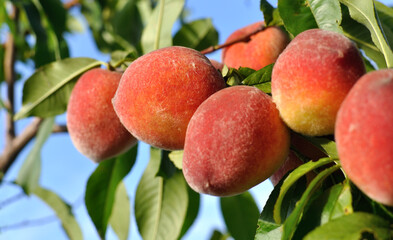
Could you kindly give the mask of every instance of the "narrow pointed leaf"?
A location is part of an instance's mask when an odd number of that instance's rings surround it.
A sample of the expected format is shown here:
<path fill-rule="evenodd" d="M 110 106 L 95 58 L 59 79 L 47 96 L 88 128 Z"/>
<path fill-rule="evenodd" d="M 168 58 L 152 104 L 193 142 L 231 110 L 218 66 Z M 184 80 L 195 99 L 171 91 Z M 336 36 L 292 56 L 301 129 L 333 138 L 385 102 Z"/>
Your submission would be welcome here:
<path fill-rule="evenodd" d="M 39 187 L 35 188 L 33 193 L 49 206 L 55 213 L 61 222 L 62 226 L 70 240 L 82 240 L 83 238 L 82 232 L 76 220 L 74 215 L 73 215 L 71 207 L 66 203 L 55 193 L 49 190 Z"/>
<path fill-rule="evenodd" d="M 169 158 L 178 169 L 182 169 L 183 150 L 176 150 L 178 151 L 173 151 L 169 153 Z"/>
<path fill-rule="evenodd" d="M 192 225 L 197 217 L 197 216 L 199 212 L 200 202 L 200 194 L 196 192 L 187 185 L 188 200 L 188 204 L 186 216 L 184 222 L 179 239 L 181 239 L 188 230 Z"/>
<path fill-rule="evenodd" d="M 384 34 L 381 30 L 379 21 L 378 17 L 374 8 L 374 0 L 340 0 L 340 2 L 344 4 L 348 7 L 350 15 L 353 19 L 367 27 L 371 34 L 371 37 L 374 43 L 377 47 L 384 55 L 387 67 L 393 67 L 393 53 L 390 47 L 386 41 Z"/>
<path fill-rule="evenodd" d="M 14 117 L 16 120 L 30 116 L 49 117 L 63 113 L 66 109 L 69 97 L 77 78 L 86 71 L 99 66 L 103 63 L 102 62 L 89 58 L 69 58 L 48 64 L 36 70 L 34 74 L 25 82 L 23 89 L 23 100 L 22 107 L 18 113 Z"/>
<path fill-rule="evenodd" d="M 184 4 L 184 0 L 160 0 L 150 16 L 147 25 L 143 31 L 141 40 L 143 52 L 147 53 L 160 48 L 167 47 L 172 45 L 172 29 L 173 25 L 180 14 L 183 8 Z"/>
<path fill-rule="evenodd" d="M 159 170 L 161 157 L 160 150 L 152 148 L 150 154 L 150 161 L 141 179 L 136 192 L 135 207 L 135 215 L 139 231 L 144 240 L 175 240 L 180 236 L 181 230 L 184 223 L 188 204 L 188 194 L 185 180 L 181 171 L 178 171 L 169 178 L 164 178 L 156 174 Z"/>
<path fill-rule="evenodd" d="M 301 219 L 303 215 L 304 210 L 309 201 L 312 197 L 312 195 L 321 185 L 326 178 L 341 167 L 338 164 L 324 170 L 315 177 L 308 186 L 306 190 L 303 194 L 301 198 L 297 203 L 295 208 L 290 215 L 285 221 L 283 225 L 283 234 L 282 239 L 291 239 L 294 234 Z"/>
<path fill-rule="evenodd" d="M 283 202 L 284 198 L 286 194 L 290 188 L 297 180 L 303 176 L 308 172 L 312 170 L 325 165 L 332 162 L 333 160 L 329 158 L 323 158 L 315 162 L 311 161 L 310 161 L 300 166 L 291 172 L 285 179 L 280 189 L 280 192 L 275 204 L 273 214 L 275 222 L 280 224 L 282 222 L 281 213 L 281 205 Z"/>
<path fill-rule="evenodd" d="M 137 152 L 137 146 L 135 146 L 127 152 L 116 157 L 102 161 L 90 177 L 87 183 L 85 197 L 85 202 L 87 210 L 101 238 L 105 238 L 106 231 L 110 216 L 111 216 L 117 187 L 123 178 L 128 174 L 136 160 Z"/>
<path fill-rule="evenodd" d="M 126 240 L 128 239 L 130 223 L 130 200 L 128 196 L 126 187 L 124 182 L 120 182 L 117 188 L 112 212 L 110 217 L 109 222 L 112 228 L 118 237 L 119 240 Z"/>
<path fill-rule="evenodd" d="M 256 230 L 259 214 L 259 210 L 252 196 L 249 192 L 245 192 L 245 193 L 238 195 L 230 197 L 226 197 L 220 198 L 220 202 L 221 210 L 223 216 L 228 230 L 232 237 L 237 240 L 248 239 L 253 239 Z"/>
<path fill-rule="evenodd" d="M 35 140 L 33 147 L 28 155 L 19 171 L 16 181 L 17 184 L 20 185 L 26 194 L 31 194 L 35 188 L 39 186 L 39 180 L 41 172 L 41 150 L 44 144 L 49 137 L 52 132 L 53 127 L 54 123 L 54 118 L 49 118 L 44 120 L 40 126 L 37 134 Z"/>

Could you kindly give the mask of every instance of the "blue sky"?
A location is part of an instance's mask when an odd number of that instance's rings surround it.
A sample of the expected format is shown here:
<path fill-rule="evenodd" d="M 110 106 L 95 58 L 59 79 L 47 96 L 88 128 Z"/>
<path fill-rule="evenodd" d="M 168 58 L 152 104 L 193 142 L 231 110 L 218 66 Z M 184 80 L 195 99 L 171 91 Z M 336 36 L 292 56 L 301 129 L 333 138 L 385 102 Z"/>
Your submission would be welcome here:
<path fill-rule="evenodd" d="M 42 154 L 42 162 L 41 185 L 56 192 L 65 200 L 78 206 L 74 213 L 82 229 L 85 239 L 99 239 L 83 205 L 80 201 L 88 178 L 97 165 L 79 153 L 73 146 L 67 134 L 57 134 L 50 137 L 49 141 L 44 146 Z M 222 44 L 231 32 L 239 28 L 264 19 L 259 9 L 259 1 L 255 0 L 187 0 L 186 5 L 190 11 L 189 20 L 193 20 L 208 17 L 212 19 L 214 25 L 219 33 L 219 40 Z M 218 198 L 209 196 L 202 196 L 200 212 L 196 221 L 184 239 L 189 240 L 199 240 L 208 239 L 213 229 L 226 230 L 219 209 Z M 23 197 L 22 199 L 0 210 L 0 227 L 10 224 L 27 220 L 33 220 L 52 215 L 52 211 L 48 208 L 41 201 L 34 197 Z M 42 240 L 49 239 L 67 239 L 61 228 L 59 220 L 55 220 L 43 225 L 0 232 L 0 240 L 10 239 L 17 240 L 27 238 L 33 240 L 38 239 Z M 109 58 L 99 53 L 88 31 L 76 34 L 65 36 L 69 44 L 72 57 L 81 57 L 86 56 L 105 61 Z M 133 202 L 137 184 L 148 161 L 148 155 L 149 147 L 143 143 L 139 145 L 140 151 L 136 164 L 125 180 L 133 210 Z M 251 190 L 256 199 L 261 210 L 272 188 L 270 181 L 265 181 Z M 30 148 L 31 144 L 21 154 L 6 176 L 6 180 L 11 181 L 15 179 L 19 169 Z M 0 202 L 22 191 L 18 188 L 11 185 L 3 184 L 0 189 Z M 0 149 L 4 148 L 4 112 L 0 110 Z M 141 239 L 137 231 L 135 220 L 132 215 L 131 233 L 129 239 Z M 25 79 L 32 73 L 32 69 L 18 64 L 18 69 L 24 72 L 23 79 Z M 22 85 L 17 83 L 17 103 L 20 107 Z M 22 120 L 17 123 L 17 130 L 22 130 L 30 120 Z M 220 51 L 207 56 L 217 60 L 221 60 Z M 65 114 L 57 118 L 58 123 L 65 123 Z M 113 233 L 109 232 L 108 239 L 116 239 Z M 2 96 L 5 96 L 4 85 L 1 89 Z M 78 11 L 74 11 L 75 16 L 79 16 Z M 276 1 L 272 1 L 273 6 Z"/>

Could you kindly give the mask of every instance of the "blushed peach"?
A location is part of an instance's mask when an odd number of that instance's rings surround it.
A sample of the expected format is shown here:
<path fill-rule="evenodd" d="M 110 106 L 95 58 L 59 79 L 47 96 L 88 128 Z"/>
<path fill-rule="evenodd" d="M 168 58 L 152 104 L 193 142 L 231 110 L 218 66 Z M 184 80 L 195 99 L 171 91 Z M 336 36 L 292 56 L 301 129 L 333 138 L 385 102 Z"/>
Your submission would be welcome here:
<path fill-rule="evenodd" d="M 273 174 L 281 165 L 288 155 L 290 139 L 288 129 L 280 118 L 278 111 L 270 96 L 254 87 L 246 86 L 234 86 L 218 91 L 201 104 L 191 119 L 187 131 L 183 159 L 183 173 L 188 184 L 197 192 L 219 196 L 227 196 L 239 194 L 262 182 Z"/>
<path fill-rule="evenodd" d="M 365 67 L 360 52 L 352 41 L 338 33 L 330 31 L 318 29 L 312 29 L 303 32 L 296 36 L 278 58 L 273 68 L 272 74 L 271 85 L 273 101 L 275 102 L 285 123 L 293 130 L 304 135 L 315 136 L 320 136 L 333 134 L 336 116 L 340 105 L 348 92 L 359 78 L 365 73 Z"/>
<path fill-rule="evenodd" d="M 335 135 L 338 152 L 342 168 L 349 178 L 356 186 L 372 199 L 386 205 L 393 206 L 393 113 L 392 109 L 393 103 L 393 69 L 386 69 L 372 72 L 365 75 L 356 83 L 347 96 L 341 106 L 337 116 L 337 121 L 335 131 Z"/>
<path fill-rule="evenodd" d="M 222 54 L 222 62 L 229 67 L 233 68 L 246 67 L 258 70 L 266 66 L 275 62 L 281 52 L 282 52 L 289 42 L 288 35 L 278 27 L 268 27 L 263 30 L 251 36 L 248 41 L 240 42 L 234 44 L 223 49 Z M 227 39 L 225 43 L 244 37 L 260 28 L 265 24 L 262 22 L 256 22 L 233 32 Z"/>
<path fill-rule="evenodd" d="M 130 64 L 124 73 L 113 101 L 114 108 L 124 126 L 137 138 L 153 146 L 164 149 L 171 150 L 183 149 L 186 130 L 189 120 L 199 105 L 212 94 L 226 86 L 225 82 L 223 78 L 206 57 L 199 52 L 189 48 L 174 46 L 157 50 L 149 53 L 139 58 Z"/>
<path fill-rule="evenodd" d="M 99 162 L 103 160 L 117 155 L 125 151 L 136 144 L 137 140 L 128 132 L 120 122 L 113 108 L 111 101 L 116 91 L 121 77 L 121 73 L 113 72 L 106 70 L 97 68 L 88 71 L 80 77 L 72 91 L 67 108 L 67 125 L 69 134 L 74 145 L 80 152 L 95 162 Z"/>

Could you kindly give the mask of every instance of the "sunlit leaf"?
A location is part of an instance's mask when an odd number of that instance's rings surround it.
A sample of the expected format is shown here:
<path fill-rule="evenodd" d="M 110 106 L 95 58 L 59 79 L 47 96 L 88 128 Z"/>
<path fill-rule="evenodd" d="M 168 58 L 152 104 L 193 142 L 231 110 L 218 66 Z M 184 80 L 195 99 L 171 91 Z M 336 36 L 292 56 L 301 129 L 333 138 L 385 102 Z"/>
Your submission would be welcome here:
<path fill-rule="evenodd" d="M 270 84 L 272 71 L 274 64 L 270 64 L 257 71 L 250 75 L 242 81 L 242 85 L 243 84 L 251 86 L 254 86 L 266 93 L 271 93 L 271 82 Z"/>
<path fill-rule="evenodd" d="M 295 36 L 304 31 L 310 29 L 315 28 L 319 28 L 312 13 L 307 0 L 279 0 L 278 5 L 279 13 L 284 23 L 284 25 L 288 32 Z"/>
<path fill-rule="evenodd" d="M 130 223 L 130 213 L 131 215 L 130 206 L 130 200 L 127 194 L 127 190 L 124 182 L 120 182 L 116 190 L 114 203 L 111 215 L 109 221 L 109 223 L 116 234 L 120 240 L 126 240 L 128 239 Z"/>
<path fill-rule="evenodd" d="M 115 199 L 116 189 L 121 181 L 130 171 L 136 159 L 137 153 L 137 146 L 135 146 L 127 152 L 116 157 L 102 161 L 91 175 L 87 183 L 85 195 L 85 202 L 87 210 L 101 238 L 105 238 L 105 235 L 109 219 L 112 213 L 113 206 Z"/>
<path fill-rule="evenodd" d="M 344 239 L 348 240 L 369 239 L 374 239 L 385 240 L 392 239 L 393 233 L 389 222 L 375 215 L 367 213 L 360 212 L 356 212 L 352 214 L 346 215 L 331 221 L 317 228 L 308 234 L 304 239 L 307 240 L 312 240 L 316 239 L 321 240 L 340 240 Z"/>
<path fill-rule="evenodd" d="M 48 64 L 36 70 L 34 74 L 29 78 L 26 81 L 23 88 L 23 100 L 22 107 L 18 113 L 13 117 L 16 120 L 30 116 L 51 117 L 66 111 L 68 100 L 77 78 L 83 73 L 93 68 L 100 66 L 102 62 L 94 59 L 86 58 L 69 58 Z"/>
<path fill-rule="evenodd" d="M 169 158 L 178 169 L 182 169 L 183 152 L 183 150 L 176 150 L 178 151 L 173 151 L 169 153 Z"/>
<path fill-rule="evenodd" d="M 173 25 L 180 14 L 182 9 L 184 5 L 184 0 L 160 0 L 155 8 L 152 13 L 146 26 L 143 31 L 141 41 L 142 45 L 143 53 L 147 53 L 160 48 L 167 47 L 172 45 L 172 29 Z"/>
<path fill-rule="evenodd" d="M 309 5 L 314 17 L 317 24 L 320 29 L 328 30 L 340 33 L 342 33 L 342 30 L 340 26 L 342 18 L 341 15 L 341 10 L 339 0 L 328 0 L 330 1 L 322 0 L 308 0 Z"/>
<path fill-rule="evenodd" d="M 49 190 L 40 187 L 36 187 L 33 192 L 33 193 L 48 205 L 55 213 L 61 222 L 61 224 L 67 235 L 71 240 L 82 240 L 83 238 L 82 232 L 76 220 L 74 215 L 73 215 L 71 207 L 66 203 L 55 193 Z"/>
<path fill-rule="evenodd" d="M 140 181 L 136 192 L 135 201 L 135 216 L 139 231 L 144 240 L 170 240 L 178 238 L 184 223 L 188 205 L 188 194 L 185 180 L 181 171 L 177 170 L 170 178 L 164 178 L 157 175 L 160 167 L 161 154 L 160 150 L 152 148 L 150 154 L 150 161 Z"/>
<path fill-rule="evenodd" d="M 211 19 L 200 19 L 183 25 L 179 31 L 175 35 L 173 39 L 173 45 L 183 46 L 195 49 L 199 51 L 218 44 L 218 33 L 214 27 L 212 23 Z"/>
<path fill-rule="evenodd" d="M 26 194 L 31 194 L 39 185 L 39 180 L 41 172 L 41 150 L 44 144 L 47 140 L 52 132 L 53 127 L 54 123 L 54 118 L 49 118 L 44 120 L 40 126 L 37 134 L 35 140 L 33 147 L 29 153 L 23 164 L 20 169 L 16 181 L 16 183 L 21 186 Z"/>
<path fill-rule="evenodd" d="M 256 228 L 259 215 L 259 211 L 257 206 L 252 196 L 249 192 L 245 192 L 245 193 L 230 197 L 224 197 L 220 198 L 220 202 L 221 210 L 223 216 L 228 230 L 232 237 L 237 240 L 248 239 L 252 239 L 255 235 Z"/>
<path fill-rule="evenodd" d="M 378 16 L 375 15 L 376 12 L 374 8 L 374 0 L 340 0 L 340 2 L 344 4 L 348 7 L 350 15 L 353 19 L 367 27 L 371 34 L 371 37 L 374 43 L 377 47 L 383 54 L 385 58 L 386 63 L 388 67 L 393 67 L 393 53 L 391 49 L 387 43 L 384 37 L 384 33 L 382 32 L 380 27 L 379 22 Z"/>

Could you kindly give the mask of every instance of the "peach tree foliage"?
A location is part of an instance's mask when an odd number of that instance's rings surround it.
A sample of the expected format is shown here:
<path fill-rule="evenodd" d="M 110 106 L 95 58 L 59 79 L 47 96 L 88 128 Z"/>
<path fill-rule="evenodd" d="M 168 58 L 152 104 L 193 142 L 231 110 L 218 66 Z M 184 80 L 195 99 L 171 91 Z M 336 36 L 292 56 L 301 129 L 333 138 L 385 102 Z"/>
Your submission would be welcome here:
<path fill-rule="evenodd" d="M 23 1 L 0 1 L 0 23 L 5 24 L 12 39 L 0 49 L 0 78 L 13 93 L 13 84 L 20 77 L 13 67 L 16 61 L 26 64 L 32 61 L 36 69 L 24 84 L 21 109 L 14 109 L 14 99 L 1 95 L 0 104 L 2 111 L 7 112 L 9 128 L 6 147 L 0 156 L 1 178 L 5 175 L 19 153 L 34 136 L 33 146 L 25 160 L 14 183 L 16 187 L 21 187 L 26 195 L 35 195 L 47 204 L 57 215 L 67 236 L 71 239 L 82 239 L 82 231 L 72 212 L 72 206 L 53 191 L 43 188 L 39 182 L 41 171 L 41 148 L 52 133 L 65 130 L 56 124 L 54 117 L 66 111 L 69 96 L 79 76 L 90 69 L 102 66 L 112 70 L 123 70 L 136 58 L 155 49 L 173 45 L 183 45 L 200 51 L 218 44 L 218 34 L 209 18 L 188 22 L 183 18 L 184 0 L 94 1 L 71 1 L 65 4 L 59 0 L 43 0 Z M 373 236 L 377 239 L 392 239 L 393 212 L 391 208 L 371 200 L 358 190 L 340 170 L 340 164 L 333 136 L 321 137 L 303 137 L 309 142 L 323 151 L 327 157 L 305 163 L 291 172 L 273 190 L 260 214 L 256 205 L 256 200 L 247 192 L 236 196 L 220 198 L 220 205 L 227 229 L 226 233 L 213 232 L 210 239 L 224 239 L 230 236 L 237 239 L 359 239 Z M 109 224 L 120 239 L 127 239 L 129 231 L 130 214 L 135 214 L 139 232 L 144 239 L 178 239 L 182 237 L 194 221 L 198 213 L 200 195 L 188 188 L 181 171 L 181 152 L 172 152 L 151 148 L 149 162 L 138 185 L 135 195 L 135 209 L 131 210 L 127 190 L 122 179 L 129 174 L 138 154 L 136 146 L 127 152 L 100 163 L 87 181 L 84 203 L 100 237 L 105 238 Z M 278 0 L 276 8 L 264 0 L 260 0 L 260 9 L 267 26 L 278 26 L 285 30 L 291 38 L 308 29 L 319 28 L 333 31 L 343 34 L 356 43 L 362 51 L 367 71 L 393 67 L 393 54 L 390 47 L 393 42 L 393 9 L 376 1 L 368 0 Z M 75 32 L 75 21 L 69 12 L 75 3 L 87 20 L 99 50 L 112 56 L 108 63 L 87 57 L 69 58 L 68 46 L 62 34 Z M 254 86 L 269 94 L 272 64 L 259 70 L 244 68 L 222 70 L 228 85 L 245 85 Z M 15 136 L 14 122 L 24 118 L 31 118 L 32 124 L 19 136 Z M 305 176 L 310 171 L 315 172 L 315 178 L 307 183 Z M 172 31 L 173 24 L 180 19 L 181 26 L 177 33 Z M 33 35 L 36 40 L 33 44 L 26 41 L 25 35 Z M 310 159 L 297 153 L 305 162 Z"/>

